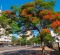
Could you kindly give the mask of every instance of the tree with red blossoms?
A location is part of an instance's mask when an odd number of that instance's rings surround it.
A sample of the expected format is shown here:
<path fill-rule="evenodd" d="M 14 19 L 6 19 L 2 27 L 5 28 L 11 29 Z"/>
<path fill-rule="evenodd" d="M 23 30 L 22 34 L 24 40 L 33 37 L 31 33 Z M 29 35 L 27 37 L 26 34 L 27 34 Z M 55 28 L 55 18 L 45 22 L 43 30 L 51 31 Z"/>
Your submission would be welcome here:
<path fill-rule="evenodd" d="M 23 27 L 21 30 L 25 32 L 25 31 L 30 30 L 37 30 L 39 32 L 42 46 L 42 55 L 44 55 L 44 50 L 43 52 L 44 48 L 44 42 L 47 41 L 51 41 L 52 39 L 51 33 L 50 32 L 50 28 L 54 29 L 55 31 L 58 26 L 58 30 L 60 26 L 60 20 L 59 22 L 60 18 L 60 13 L 56 12 L 54 12 L 54 10 L 55 0 L 50 0 L 52 1 L 48 0 L 37 0 L 39 1 L 35 0 L 32 2 L 30 2 L 25 4 L 21 6 L 18 10 L 14 9 L 14 7 L 12 7 L 12 11 L 14 11 L 16 15 L 19 15 L 13 18 L 15 19 L 11 18 L 13 20 L 18 20 L 16 21 L 18 25 L 20 28 Z M 58 32 L 60 32 L 59 30 Z M 11 16 L 12 16 L 12 15 L 11 14 Z"/>

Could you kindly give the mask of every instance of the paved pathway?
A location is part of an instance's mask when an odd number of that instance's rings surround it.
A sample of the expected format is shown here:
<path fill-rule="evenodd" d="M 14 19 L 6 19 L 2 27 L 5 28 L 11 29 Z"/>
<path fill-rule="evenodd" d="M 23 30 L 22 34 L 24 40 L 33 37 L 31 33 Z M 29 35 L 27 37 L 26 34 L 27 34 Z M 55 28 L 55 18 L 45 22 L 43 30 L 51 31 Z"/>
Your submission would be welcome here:
<path fill-rule="evenodd" d="M 45 50 L 54 51 L 52 48 L 48 48 L 46 45 Z M 42 48 L 31 48 L 33 49 L 28 49 L 31 50 L 42 50 Z"/>
<path fill-rule="evenodd" d="M 0 47 L 0 53 L 4 52 L 13 51 L 23 50 L 27 50 L 28 49 L 32 47 L 20 46 L 16 46 L 12 47 L 14 46 L 10 47 L 6 46 L 4 47 Z"/>
<path fill-rule="evenodd" d="M 10 47 L 6 46 L 4 47 L 0 47 L 0 53 L 4 52 L 13 51 L 24 50 L 42 50 L 42 48 L 35 48 L 24 46 L 18 46 L 12 47 L 14 46 Z M 54 51 L 54 50 L 47 47 L 45 47 L 45 50 Z"/>

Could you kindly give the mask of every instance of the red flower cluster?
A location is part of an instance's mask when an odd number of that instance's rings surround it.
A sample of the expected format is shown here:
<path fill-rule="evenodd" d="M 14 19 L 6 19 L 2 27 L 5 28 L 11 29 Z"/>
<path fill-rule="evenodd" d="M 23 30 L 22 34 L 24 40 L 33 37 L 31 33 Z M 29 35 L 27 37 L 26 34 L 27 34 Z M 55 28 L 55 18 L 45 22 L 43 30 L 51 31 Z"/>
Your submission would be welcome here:
<path fill-rule="evenodd" d="M 11 11 L 7 10 L 6 9 L 5 14 L 10 14 L 10 12 Z"/>
<path fill-rule="evenodd" d="M 26 9 L 23 9 L 20 15 L 22 16 L 26 14 Z"/>
<path fill-rule="evenodd" d="M 20 15 L 20 16 L 31 17 L 33 15 L 31 14 L 27 14 L 27 9 L 23 9 Z"/>
<path fill-rule="evenodd" d="M 38 24 L 40 19 L 36 17 L 30 17 L 31 22 L 37 24 Z"/>
<path fill-rule="evenodd" d="M 33 15 L 31 14 L 27 14 L 27 17 L 31 17 Z"/>
<path fill-rule="evenodd" d="M 60 30 L 58 30 L 58 33 L 60 33 Z"/>
<path fill-rule="evenodd" d="M 49 20 L 47 19 L 52 20 L 53 20 L 53 19 L 52 15 L 47 15 L 49 14 L 43 16 L 44 21 L 45 20 Z"/>
<path fill-rule="evenodd" d="M 46 33 L 49 34 L 50 34 L 50 30 L 46 28 L 42 29 L 42 30 L 40 34 L 41 34 L 41 35 Z"/>
<path fill-rule="evenodd" d="M 55 12 L 54 17 L 56 20 L 60 20 L 60 13 L 56 13 Z"/>
<path fill-rule="evenodd" d="M 30 18 L 31 21 L 35 20 L 33 19 L 35 18 Z"/>
<path fill-rule="evenodd" d="M 60 26 L 60 21 L 56 20 L 58 21 L 53 22 L 51 25 L 52 28 L 54 29 Z"/>
<path fill-rule="evenodd" d="M 53 18 L 52 11 L 48 10 L 43 10 L 39 12 L 39 16 L 43 16 L 41 17 L 45 20 L 53 20 Z"/>
<path fill-rule="evenodd" d="M 47 15 L 47 14 L 51 15 L 52 13 L 52 11 L 48 10 L 43 10 L 39 12 L 39 16 L 43 15 Z"/>
<path fill-rule="evenodd" d="M 58 28 L 56 29 L 55 30 L 56 33 L 60 33 L 60 29 Z"/>

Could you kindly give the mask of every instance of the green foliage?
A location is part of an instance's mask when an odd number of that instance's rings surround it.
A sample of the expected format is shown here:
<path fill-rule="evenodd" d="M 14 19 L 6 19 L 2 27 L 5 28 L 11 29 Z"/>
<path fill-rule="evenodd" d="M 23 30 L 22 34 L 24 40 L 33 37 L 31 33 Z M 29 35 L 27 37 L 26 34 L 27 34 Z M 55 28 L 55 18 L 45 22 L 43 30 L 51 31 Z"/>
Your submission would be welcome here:
<path fill-rule="evenodd" d="M 40 39 L 38 37 L 34 37 L 29 40 L 32 44 L 35 43 L 40 43 Z"/>
<path fill-rule="evenodd" d="M 30 27 L 29 25 L 31 25 L 32 29 L 34 29 L 38 30 L 39 34 L 41 32 L 39 28 L 41 27 L 42 29 L 45 28 L 50 28 L 50 25 L 52 21 L 48 20 L 44 20 L 41 18 L 45 15 L 40 16 L 42 15 L 39 16 L 39 12 L 41 12 L 41 10 L 53 11 L 55 3 L 55 1 L 50 0 L 52 1 L 48 0 L 50 1 L 42 0 L 37 0 L 39 1 L 35 0 L 33 1 L 35 2 L 27 3 L 25 4 L 20 7 L 21 12 L 19 13 L 22 14 L 21 17 L 21 19 L 20 19 L 23 24 L 24 24 L 24 25 L 26 29 L 26 25 L 28 28 L 27 29 L 31 28 Z M 44 39 L 48 41 L 50 41 L 48 40 L 52 41 L 53 38 L 50 36 L 52 35 L 45 33 L 47 34 L 43 34 L 41 39 L 43 40 Z M 36 43 L 37 42 L 37 38 L 35 39 L 34 37 L 31 41 Z M 48 14 L 51 14 L 49 11 Z M 29 40 L 28 42 L 30 42 Z M 51 39 L 50 39 L 50 38 L 51 38 Z"/>
<path fill-rule="evenodd" d="M 10 20 L 5 17 L 5 16 L 1 16 L 0 19 L 0 24 L 5 28 L 7 25 L 9 21 Z"/>
<path fill-rule="evenodd" d="M 3 27 L 6 28 L 7 31 L 9 31 L 10 30 L 10 32 L 12 31 L 13 32 L 17 31 L 17 30 L 20 30 L 21 27 L 24 26 L 24 28 L 23 29 L 21 29 L 23 31 L 25 32 L 25 31 L 30 29 L 30 30 L 38 30 L 39 33 L 40 34 L 40 28 L 49 28 L 50 27 L 51 21 L 49 20 L 49 23 L 48 20 L 45 21 L 45 20 L 43 20 L 41 16 L 39 16 L 39 13 L 41 10 L 53 10 L 55 2 L 54 1 L 34 0 L 34 2 L 27 3 L 18 8 L 18 7 L 15 6 L 11 6 L 11 12 L 10 12 L 10 15 L 8 15 L 7 14 L 6 15 L 5 14 L 4 15 L 0 17 L 0 20 L 1 22 L 0 23 Z M 27 42 L 30 43 L 31 41 L 32 43 L 40 43 L 40 39 L 36 37 L 34 37 Z M 52 40 L 51 35 L 50 34 L 44 34 L 44 35 L 42 35 L 42 39 L 46 39 L 46 40 Z M 26 38 L 23 38 L 18 40 L 19 43 L 26 44 Z M 7 28 L 7 25 L 9 25 L 11 27 L 11 29 Z M 13 37 L 13 43 L 16 40 L 15 37 Z M 50 13 L 49 13 L 50 14 Z M 7 15 L 7 16 L 6 16 Z M 8 16 L 8 17 L 7 16 Z M 51 39 L 50 39 L 51 38 Z M 45 40 L 44 41 L 45 41 Z"/>
<path fill-rule="evenodd" d="M 30 45 L 36 43 L 40 43 L 40 39 L 38 37 L 34 37 L 29 40 L 28 40 L 24 37 L 25 38 L 20 38 L 22 39 L 18 38 L 18 44 L 23 45 L 27 45 L 25 44 Z"/>
<path fill-rule="evenodd" d="M 14 12 L 19 11 L 19 7 L 18 9 L 19 5 L 15 5 L 14 7 L 13 4 L 10 8 L 12 9 L 10 10 L 16 11 Z"/>
<path fill-rule="evenodd" d="M 24 45 L 26 45 L 26 38 L 22 38 L 21 40 L 21 44 Z"/>
<path fill-rule="evenodd" d="M 26 45 L 26 38 L 22 38 L 17 40 L 18 42 L 18 44 L 22 45 Z"/>
<path fill-rule="evenodd" d="M 46 30 L 42 31 L 42 33 L 40 35 L 40 39 L 41 37 L 42 41 L 51 41 L 52 42 L 53 41 L 53 37 L 52 37 L 50 32 Z"/>
<path fill-rule="evenodd" d="M 28 7 L 32 7 L 32 9 L 35 5 L 35 3 L 34 2 L 30 2 L 21 6 L 21 9 L 26 9 L 27 8 L 28 10 Z"/>
<path fill-rule="evenodd" d="M 9 25 L 12 27 L 12 31 L 14 32 L 15 31 L 20 30 L 20 29 L 15 21 L 11 21 L 13 22 Z"/>
<path fill-rule="evenodd" d="M 45 36 L 44 34 L 44 40 L 53 42 L 53 38 L 50 34 L 46 34 Z"/>
<path fill-rule="evenodd" d="M 54 4 L 55 6 L 55 1 L 51 0 L 51 1 L 46 0 L 48 1 L 44 0 L 37 0 L 39 1 L 35 0 L 34 0 L 37 5 L 42 9 L 46 9 L 53 10 Z"/>
<path fill-rule="evenodd" d="M 15 36 L 12 36 L 12 43 L 15 43 L 17 39 Z"/>

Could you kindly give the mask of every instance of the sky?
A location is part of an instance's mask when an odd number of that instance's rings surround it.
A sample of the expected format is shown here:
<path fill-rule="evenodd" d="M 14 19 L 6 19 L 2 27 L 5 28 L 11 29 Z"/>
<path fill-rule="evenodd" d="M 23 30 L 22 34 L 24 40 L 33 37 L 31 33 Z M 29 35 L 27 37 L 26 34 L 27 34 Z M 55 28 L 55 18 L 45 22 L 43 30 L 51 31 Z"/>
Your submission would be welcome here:
<path fill-rule="evenodd" d="M 29 2 L 34 1 L 32 0 L 0 0 L 0 7 L 2 4 L 2 9 L 3 11 L 6 10 L 10 9 L 11 5 L 20 5 L 21 7 L 21 5 L 26 3 Z"/>
<path fill-rule="evenodd" d="M 17 5 L 17 4 L 21 6 L 23 4 L 27 3 L 28 2 L 32 2 L 34 0 L 0 0 L 0 8 L 2 4 L 2 10 L 4 11 L 5 10 L 9 10 L 12 4 L 13 5 Z M 60 0 L 56 0 L 56 3 L 54 9 L 56 11 L 60 11 Z"/>

